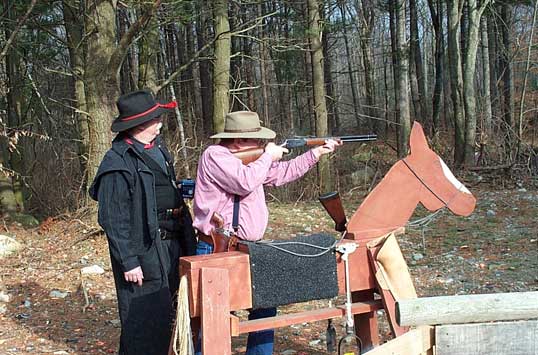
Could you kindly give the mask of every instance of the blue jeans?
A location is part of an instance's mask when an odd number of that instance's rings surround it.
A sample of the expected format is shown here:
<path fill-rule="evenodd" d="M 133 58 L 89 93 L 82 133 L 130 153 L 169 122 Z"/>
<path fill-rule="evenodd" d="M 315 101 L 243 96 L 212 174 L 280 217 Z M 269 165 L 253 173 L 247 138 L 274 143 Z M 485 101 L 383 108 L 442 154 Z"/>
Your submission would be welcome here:
<path fill-rule="evenodd" d="M 271 355 L 273 352 L 274 334 L 274 330 L 267 330 L 249 333 L 247 343 L 246 355 Z M 250 311 L 248 319 L 251 320 L 275 316 L 276 314 L 276 308 L 271 308 L 257 309 Z M 200 240 L 197 245 L 197 255 L 211 254 L 213 250 L 213 246 Z M 196 347 L 196 355 L 201 355 L 201 338 L 200 335 Z"/>

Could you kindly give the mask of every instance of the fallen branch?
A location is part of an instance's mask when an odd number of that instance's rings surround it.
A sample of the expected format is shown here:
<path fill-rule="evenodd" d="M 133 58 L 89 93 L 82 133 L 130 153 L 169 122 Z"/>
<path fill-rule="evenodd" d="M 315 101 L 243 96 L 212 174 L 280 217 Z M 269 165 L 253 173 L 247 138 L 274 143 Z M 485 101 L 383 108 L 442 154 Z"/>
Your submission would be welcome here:
<path fill-rule="evenodd" d="M 74 242 L 73 242 L 71 246 L 74 246 L 80 243 L 89 239 L 94 236 L 104 233 L 104 230 L 101 228 L 94 228 L 80 238 Z"/>

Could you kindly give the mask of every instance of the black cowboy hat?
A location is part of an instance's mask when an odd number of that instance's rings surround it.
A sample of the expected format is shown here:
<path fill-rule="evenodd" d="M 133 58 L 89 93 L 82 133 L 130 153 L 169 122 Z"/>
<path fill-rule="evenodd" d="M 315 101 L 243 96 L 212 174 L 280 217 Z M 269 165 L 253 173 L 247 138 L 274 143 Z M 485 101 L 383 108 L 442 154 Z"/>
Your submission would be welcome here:
<path fill-rule="evenodd" d="M 120 115 L 113 121 L 111 128 L 112 132 L 121 132 L 142 124 L 158 117 L 164 113 L 169 111 L 177 107 L 177 103 L 174 101 L 167 103 L 161 103 L 156 101 L 150 91 L 146 90 L 139 90 L 120 96 L 116 103 Z"/>

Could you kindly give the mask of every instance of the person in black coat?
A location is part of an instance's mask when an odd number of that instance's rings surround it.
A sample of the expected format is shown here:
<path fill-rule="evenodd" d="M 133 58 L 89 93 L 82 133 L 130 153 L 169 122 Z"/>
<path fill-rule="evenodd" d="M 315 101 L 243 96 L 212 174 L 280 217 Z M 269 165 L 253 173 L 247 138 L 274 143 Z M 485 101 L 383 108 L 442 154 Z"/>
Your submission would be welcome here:
<path fill-rule="evenodd" d="M 167 355 L 175 313 L 174 300 L 179 284 L 179 256 L 195 255 L 196 241 L 190 213 L 178 189 L 172 159 L 160 136 L 163 114 L 178 106 L 174 101 L 166 104 L 157 102 L 149 91 L 136 91 L 120 97 L 117 102 L 119 115 L 112 124 L 112 131 L 118 134 L 102 161 L 89 191 L 92 198 L 99 202 L 98 220 L 107 235 L 117 294 L 121 329 L 119 355 Z"/>

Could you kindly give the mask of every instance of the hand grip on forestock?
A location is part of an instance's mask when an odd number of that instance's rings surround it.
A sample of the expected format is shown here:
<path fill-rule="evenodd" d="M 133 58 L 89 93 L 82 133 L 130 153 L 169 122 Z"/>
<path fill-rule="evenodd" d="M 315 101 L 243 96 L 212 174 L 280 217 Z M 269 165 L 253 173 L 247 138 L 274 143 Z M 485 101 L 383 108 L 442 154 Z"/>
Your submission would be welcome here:
<path fill-rule="evenodd" d="M 320 196 L 319 200 L 331 217 L 335 222 L 335 231 L 342 232 L 346 231 L 346 225 L 347 221 L 341 200 L 338 192 L 334 191 L 335 192 L 330 192 Z"/>

